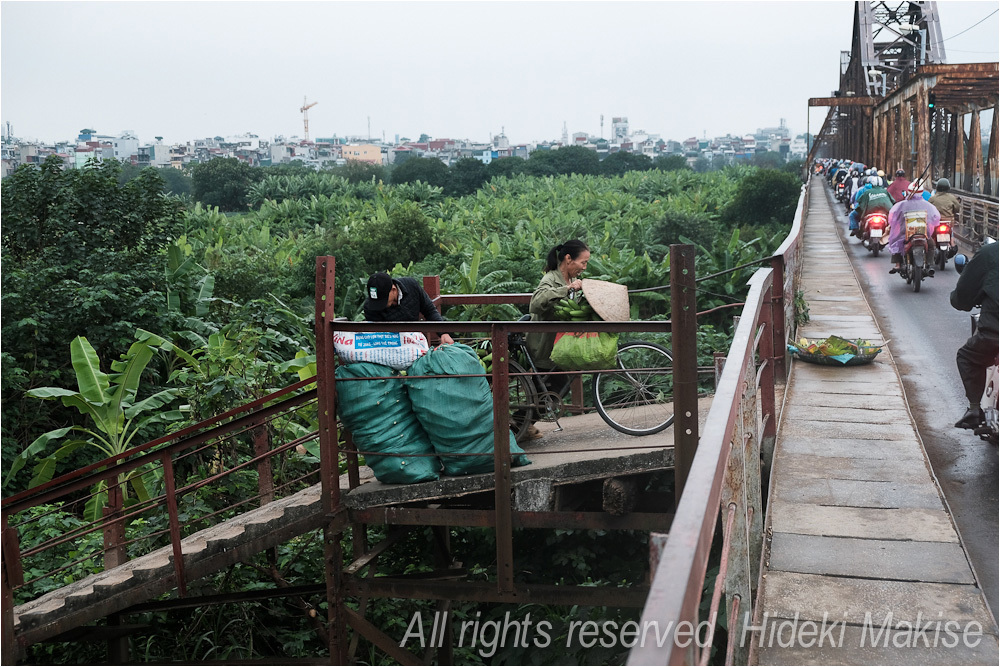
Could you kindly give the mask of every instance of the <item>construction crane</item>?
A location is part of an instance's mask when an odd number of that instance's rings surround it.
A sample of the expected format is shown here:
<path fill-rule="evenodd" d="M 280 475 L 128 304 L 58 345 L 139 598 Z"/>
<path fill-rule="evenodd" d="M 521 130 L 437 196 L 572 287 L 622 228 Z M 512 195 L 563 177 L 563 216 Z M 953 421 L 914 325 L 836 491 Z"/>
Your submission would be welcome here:
<path fill-rule="evenodd" d="M 303 115 L 304 131 L 304 137 L 305 141 L 309 141 L 309 132 L 308 109 L 309 109 L 319 103 L 317 102 L 307 103 L 307 99 L 305 95 L 303 105 L 300 109 Z"/>

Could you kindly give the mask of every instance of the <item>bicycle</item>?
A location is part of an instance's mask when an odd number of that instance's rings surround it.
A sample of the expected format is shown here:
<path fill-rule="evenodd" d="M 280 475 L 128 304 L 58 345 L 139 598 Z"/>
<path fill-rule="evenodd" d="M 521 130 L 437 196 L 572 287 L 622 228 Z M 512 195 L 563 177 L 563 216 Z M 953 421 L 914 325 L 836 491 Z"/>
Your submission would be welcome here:
<path fill-rule="evenodd" d="M 672 424 L 672 358 L 668 350 L 658 344 L 644 341 L 630 341 L 620 344 L 616 357 L 616 370 L 594 371 L 592 393 L 594 408 L 607 424 L 620 432 L 635 436 L 651 435 L 664 430 Z M 572 375 L 554 376 L 538 369 L 527 348 L 524 333 L 509 333 L 509 388 L 511 420 L 510 427 L 519 442 L 535 421 L 558 421 L 564 400 L 572 385 Z M 554 391 L 546 383 L 546 379 L 564 377 L 564 384 Z M 516 359 L 523 359 L 531 369 L 529 373 Z"/>

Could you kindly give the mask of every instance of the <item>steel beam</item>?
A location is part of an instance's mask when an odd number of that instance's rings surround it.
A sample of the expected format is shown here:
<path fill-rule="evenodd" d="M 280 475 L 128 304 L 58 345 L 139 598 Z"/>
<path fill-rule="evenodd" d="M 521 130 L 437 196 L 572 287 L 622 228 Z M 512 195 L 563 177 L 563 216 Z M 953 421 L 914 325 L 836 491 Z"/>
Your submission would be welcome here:
<path fill-rule="evenodd" d="M 671 320 L 673 333 L 671 337 L 674 379 L 673 383 L 675 420 L 673 426 L 675 454 L 675 497 L 680 500 L 698 445 L 697 364 L 697 312 L 695 270 L 695 249 L 693 245 L 673 244 L 670 249 Z"/>

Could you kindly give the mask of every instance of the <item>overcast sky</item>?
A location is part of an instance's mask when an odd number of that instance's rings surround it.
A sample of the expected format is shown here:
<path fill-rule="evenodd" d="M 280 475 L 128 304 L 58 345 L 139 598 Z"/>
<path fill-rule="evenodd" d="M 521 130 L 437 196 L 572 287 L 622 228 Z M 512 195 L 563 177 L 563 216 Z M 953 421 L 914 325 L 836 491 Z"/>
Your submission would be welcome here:
<path fill-rule="evenodd" d="M 513 143 L 559 139 L 563 127 L 596 135 L 610 136 L 612 116 L 628 116 L 632 130 L 643 129 L 670 139 L 744 133 L 776 124 L 784 117 L 793 133 L 805 132 L 808 97 L 827 96 L 838 86 L 840 52 L 851 46 L 854 2 L 48 2 L 4 0 L 0 12 L 0 121 L 11 123 L 15 136 L 46 141 L 73 139 L 84 126 L 112 136 L 131 129 L 145 142 L 158 135 L 170 143 L 250 132 L 264 138 L 302 136 L 302 98 L 319 103 L 308 111 L 311 138 L 363 134 L 386 138 L 432 136 L 485 141 L 503 128 Z M 937 2 L 948 63 L 998 60 L 999 2 Z M 818 132 L 825 110 L 812 109 L 811 128 Z"/>

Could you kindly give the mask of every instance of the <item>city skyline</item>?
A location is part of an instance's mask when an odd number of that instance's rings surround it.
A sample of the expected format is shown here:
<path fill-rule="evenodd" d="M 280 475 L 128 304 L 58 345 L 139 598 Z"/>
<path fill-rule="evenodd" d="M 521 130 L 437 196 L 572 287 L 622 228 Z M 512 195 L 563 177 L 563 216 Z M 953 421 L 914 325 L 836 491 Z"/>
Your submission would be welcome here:
<path fill-rule="evenodd" d="M 309 110 L 310 137 L 369 136 L 376 139 L 427 135 L 486 142 L 503 129 L 513 144 L 559 140 L 563 129 L 609 138 L 612 116 L 628 116 L 631 127 L 680 141 L 773 127 L 784 117 L 793 136 L 820 128 L 823 109 L 807 115 L 807 98 L 829 95 L 837 86 L 839 52 L 851 48 L 852 2 L 801 3 L 677 2 L 602 3 L 248 2 L 163 3 L 2 2 L 0 120 L 12 124 L 15 136 L 49 142 L 72 139 L 84 126 L 112 136 L 131 129 L 146 142 L 160 135 L 167 144 L 250 132 L 262 138 L 303 136 L 302 99 L 319 103 Z M 995 62 L 1000 21 L 997 2 L 938 2 L 948 62 Z"/>

